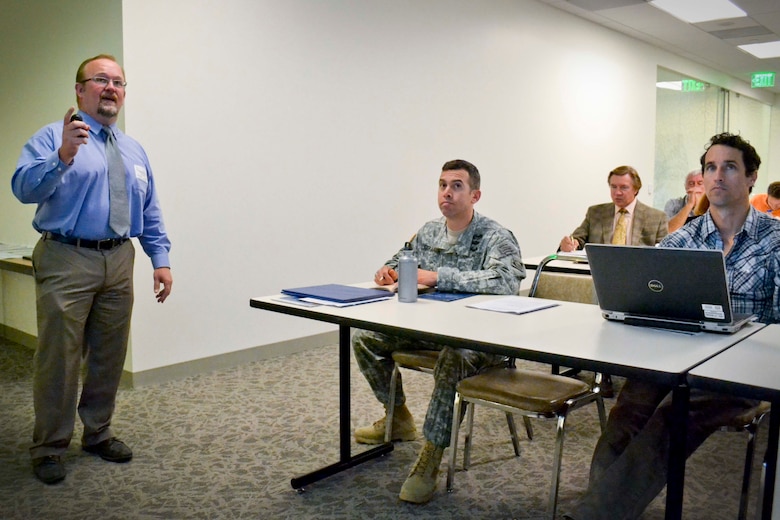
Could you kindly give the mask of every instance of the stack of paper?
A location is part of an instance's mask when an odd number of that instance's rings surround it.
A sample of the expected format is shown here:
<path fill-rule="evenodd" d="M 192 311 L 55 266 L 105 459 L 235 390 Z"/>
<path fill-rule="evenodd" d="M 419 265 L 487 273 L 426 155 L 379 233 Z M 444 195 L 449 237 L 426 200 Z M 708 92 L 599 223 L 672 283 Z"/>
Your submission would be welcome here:
<path fill-rule="evenodd" d="M 33 247 L 29 246 L 13 245 L 4 244 L 0 244 L 0 259 L 19 258 L 28 257 L 32 255 Z"/>

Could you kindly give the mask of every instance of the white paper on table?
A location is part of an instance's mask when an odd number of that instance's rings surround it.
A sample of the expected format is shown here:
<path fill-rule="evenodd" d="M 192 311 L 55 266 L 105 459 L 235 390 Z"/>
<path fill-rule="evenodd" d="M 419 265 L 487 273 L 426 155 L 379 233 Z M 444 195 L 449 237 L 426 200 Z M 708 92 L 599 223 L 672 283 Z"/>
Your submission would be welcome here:
<path fill-rule="evenodd" d="M 321 305 L 337 307 L 345 307 L 359 305 L 374 302 L 387 300 L 393 298 L 393 294 L 388 293 L 388 296 L 350 302 L 339 302 L 311 297 L 305 297 L 298 299 L 301 301 L 317 305 Z"/>
<path fill-rule="evenodd" d="M 517 314 L 523 314 L 557 306 L 560 304 L 535 298 L 516 296 L 506 296 L 504 297 L 467 305 L 468 307 L 485 310 Z"/>

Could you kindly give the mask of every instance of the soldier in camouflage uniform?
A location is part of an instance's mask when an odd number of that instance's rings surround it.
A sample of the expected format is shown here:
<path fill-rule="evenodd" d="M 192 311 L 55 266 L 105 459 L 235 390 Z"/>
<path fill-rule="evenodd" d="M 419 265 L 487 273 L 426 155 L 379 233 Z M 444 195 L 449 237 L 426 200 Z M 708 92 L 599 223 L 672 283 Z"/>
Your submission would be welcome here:
<path fill-rule="evenodd" d="M 411 241 L 418 263 L 418 283 L 435 287 L 440 291 L 494 294 L 516 294 L 525 275 L 518 243 L 511 232 L 494 221 L 475 212 L 473 206 L 481 197 L 479 172 L 475 166 L 465 161 L 457 160 L 445 163 L 439 182 L 438 201 L 443 217 L 426 223 Z M 399 496 L 403 500 L 416 503 L 428 502 L 435 491 L 437 474 L 444 448 L 449 445 L 451 432 L 456 382 L 504 361 L 500 356 L 363 330 L 355 330 L 352 339 L 352 346 L 359 366 L 379 401 L 388 407 L 390 382 L 394 364 L 391 355 L 396 350 L 434 350 L 440 352 L 434 372 L 434 388 L 426 416 L 423 432 L 426 443 Z M 405 404 L 405 397 L 399 375 L 395 399 L 396 406 L 392 421 L 392 439 L 402 441 L 415 439 L 416 431 L 413 419 Z M 356 429 L 356 442 L 375 444 L 384 442 L 385 424 L 384 418 L 370 426 Z M 375 282 L 383 286 L 397 281 L 398 251 L 375 275 Z"/>

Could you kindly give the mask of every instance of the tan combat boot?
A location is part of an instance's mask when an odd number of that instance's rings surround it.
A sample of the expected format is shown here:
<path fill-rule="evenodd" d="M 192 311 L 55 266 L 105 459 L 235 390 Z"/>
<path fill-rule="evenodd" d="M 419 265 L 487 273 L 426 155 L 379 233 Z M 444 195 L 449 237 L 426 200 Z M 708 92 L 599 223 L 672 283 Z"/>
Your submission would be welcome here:
<path fill-rule="evenodd" d="M 416 430 L 413 418 L 405 404 L 395 408 L 392 427 L 391 441 L 411 441 L 416 439 Z M 386 423 L 386 416 L 369 426 L 355 429 L 355 438 L 356 442 L 364 444 L 380 444 L 384 442 Z"/>
<path fill-rule="evenodd" d="M 432 497 L 435 491 L 437 484 L 437 479 L 444 449 L 434 445 L 427 440 L 416 462 L 411 471 L 409 476 L 404 483 L 399 496 L 401 500 L 412 503 L 423 504 L 429 501 Z"/>

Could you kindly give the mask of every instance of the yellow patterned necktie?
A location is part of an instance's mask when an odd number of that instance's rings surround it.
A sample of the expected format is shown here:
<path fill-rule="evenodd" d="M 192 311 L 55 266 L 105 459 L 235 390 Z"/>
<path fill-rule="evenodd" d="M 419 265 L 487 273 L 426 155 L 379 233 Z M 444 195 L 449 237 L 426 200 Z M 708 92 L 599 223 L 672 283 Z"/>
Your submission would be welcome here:
<path fill-rule="evenodd" d="M 619 209 L 619 216 L 617 221 L 615 227 L 611 243 L 615 245 L 625 245 L 627 237 L 627 217 L 626 219 L 627 211 L 624 209 Z"/>

